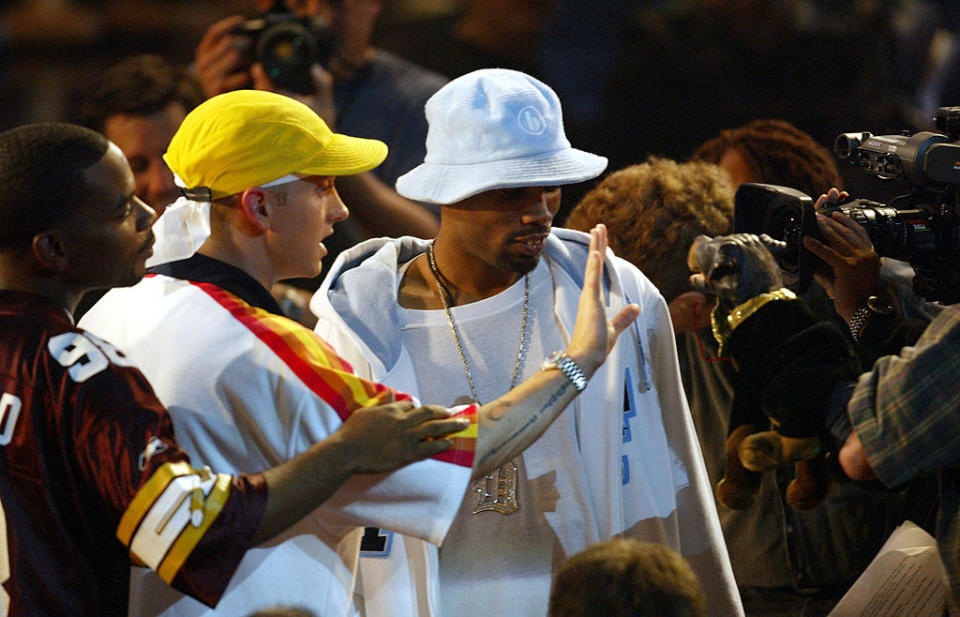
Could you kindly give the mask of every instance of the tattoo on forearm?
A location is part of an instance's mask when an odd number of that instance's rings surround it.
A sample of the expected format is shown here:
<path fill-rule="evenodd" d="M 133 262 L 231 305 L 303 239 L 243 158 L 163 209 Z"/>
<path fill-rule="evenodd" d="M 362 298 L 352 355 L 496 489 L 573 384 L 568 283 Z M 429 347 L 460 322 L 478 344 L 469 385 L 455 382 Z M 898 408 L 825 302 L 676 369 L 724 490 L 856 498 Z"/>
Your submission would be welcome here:
<path fill-rule="evenodd" d="M 495 402 L 490 405 L 489 411 L 487 414 L 487 419 L 493 422 L 499 421 L 501 419 L 507 414 L 511 406 L 511 404 L 507 402 Z"/>
<path fill-rule="evenodd" d="M 540 408 L 529 417 L 526 422 L 517 428 L 513 433 L 508 436 L 501 442 L 491 447 L 489 451 L 479 460 L 478 464 L 482 465 L 495 455 L 517 439 L 539 420 L 542 416 L 548 412 L 558 399 L 566 393 L 570 386 L 570 382 L 564 381 L 549 397 Z"/>

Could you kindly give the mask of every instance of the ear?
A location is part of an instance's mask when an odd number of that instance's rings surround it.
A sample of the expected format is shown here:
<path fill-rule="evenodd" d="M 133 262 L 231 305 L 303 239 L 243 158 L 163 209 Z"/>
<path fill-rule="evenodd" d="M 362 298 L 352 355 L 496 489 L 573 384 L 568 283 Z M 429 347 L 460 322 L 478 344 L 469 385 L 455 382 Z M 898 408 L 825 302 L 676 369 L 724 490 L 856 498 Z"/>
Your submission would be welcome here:
<path fill-rule="evenodd" d="M 240 197 L 241 209 L 247 222 L 253 226 L 260 233 L 264 233 L 270 230 L 271 217 L 273 209 L 273 205 L 266 191 L 259 187 L 256 187 L 245 190 Z"/>
<path fill-rule="evenodd" d="M 39 233 L 33 238 L 32 245 L 32 253 L 42 266 L 54 272 L 62 272 L 69 266 L 69 259 L 63 242 L 59 232 L 54 230 L 50 230 Z"/>

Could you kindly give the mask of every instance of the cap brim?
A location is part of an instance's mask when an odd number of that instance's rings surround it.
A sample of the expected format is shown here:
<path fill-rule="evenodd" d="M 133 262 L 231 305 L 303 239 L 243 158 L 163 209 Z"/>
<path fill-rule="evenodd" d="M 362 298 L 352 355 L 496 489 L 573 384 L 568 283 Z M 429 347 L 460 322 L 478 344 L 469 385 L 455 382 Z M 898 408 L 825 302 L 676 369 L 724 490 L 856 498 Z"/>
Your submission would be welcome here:
<path fill-rule="evenodd" d="M 371 170 L 381 164 L 387 156 L 388 150 L 387 145 L 379 140 L 359 138 L 335 133 L 326 147 L 318 153 L 314 160 L 309 163 L 302 169 L 296 170 L 297 174 L 335 176 L 356 174 Z"/>
<path fill-rule="evenodd" d="M 448 165 L 425 162 L 397 179 L 396 187 L 399 194 L 415 201 L 444 205 L 457 202 L 482 192 L 494 189 L 531 186 L 554 186 L 579 183 L 599 176 L 607 166 L 607 158 L 572 148 L 565 148 L 548 154 L 462 165 Z"/>

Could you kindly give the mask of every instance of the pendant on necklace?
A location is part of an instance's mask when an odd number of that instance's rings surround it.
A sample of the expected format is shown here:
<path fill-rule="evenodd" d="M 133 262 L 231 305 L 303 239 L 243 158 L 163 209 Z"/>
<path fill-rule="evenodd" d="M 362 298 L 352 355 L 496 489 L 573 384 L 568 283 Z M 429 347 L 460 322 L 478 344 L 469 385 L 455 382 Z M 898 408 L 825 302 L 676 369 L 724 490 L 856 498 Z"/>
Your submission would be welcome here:
<path fill-rule="evenodd" d="M 507 462 L 502 465 L 492 472 L 474 481 L 472 489 L 476 497 L 476 504 L 471 514 L 478 514 L 485 511 L 495 511 L 507 516 L 520 508 L 517 499 L 518 467 L 512 462 Z"/>

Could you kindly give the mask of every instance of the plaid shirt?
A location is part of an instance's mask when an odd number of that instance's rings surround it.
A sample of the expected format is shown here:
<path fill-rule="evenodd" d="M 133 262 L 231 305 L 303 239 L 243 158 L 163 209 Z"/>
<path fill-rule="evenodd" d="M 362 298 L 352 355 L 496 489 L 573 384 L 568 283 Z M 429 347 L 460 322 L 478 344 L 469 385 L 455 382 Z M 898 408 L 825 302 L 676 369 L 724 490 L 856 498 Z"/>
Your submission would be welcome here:
<path fill-rule="evenodd" d="M 848 415 L 861 441 L 870 463 L 880 479 L 890 487 L 897 487 L 918 476 L 936 473 L 939 477 L 940 495 L 936 534 L 941 554 L 948 571 L 955 596 L 960 597 L 960 474 L 960 342 L 960 305 L 948 306 L 929 326 L 914 346 L 904 348 L 899 356 L 886 356 L 879 359 L 871 371 L 861 376 L 847 407 Z"/>

